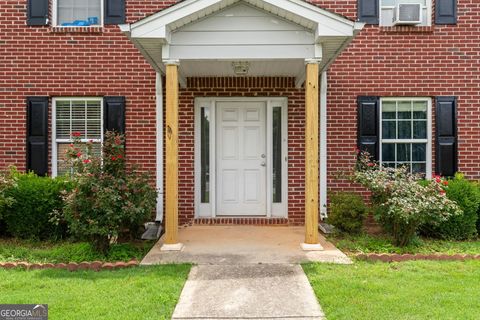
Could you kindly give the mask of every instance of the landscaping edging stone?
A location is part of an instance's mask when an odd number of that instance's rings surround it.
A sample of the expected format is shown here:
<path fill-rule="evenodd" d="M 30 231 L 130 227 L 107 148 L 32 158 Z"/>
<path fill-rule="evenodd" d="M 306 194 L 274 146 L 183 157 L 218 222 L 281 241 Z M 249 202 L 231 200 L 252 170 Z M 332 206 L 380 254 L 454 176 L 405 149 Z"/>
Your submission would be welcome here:
<path fill-rule="evenodd" d="M 139 265 L 139 261 L 134 259 L 127 262 L 120 261 L 118 262 L 103 262 L 99 261 L 75 263 L 76 262 L 64 263 L 55 263 L 57 264 L 49 263 L 38 263 L 16 262 L 6 262 L 0 263 L 0 268 L 8 269 L 17 268 L 23 268 L 26 270 L 53 269 L 65 269 L 70 271 L 91 270 L 97 271 L 104 270 L 122 269 L 125 268 L 135 267 Z"/>
<path fill-rule="evenodd" d="M 395 262 L 412 261 L 419 260 L 442 261 L 455 261 L 476 260 L 480 260 L 480 254 L 476 255 L 470 254 L 456 254 L 452 255 L 442 254 L 384 254 L 369 253 L 365 254 L 356 254 L 354 258 L 361 260 L 374 261 L 391 262 Z"/>

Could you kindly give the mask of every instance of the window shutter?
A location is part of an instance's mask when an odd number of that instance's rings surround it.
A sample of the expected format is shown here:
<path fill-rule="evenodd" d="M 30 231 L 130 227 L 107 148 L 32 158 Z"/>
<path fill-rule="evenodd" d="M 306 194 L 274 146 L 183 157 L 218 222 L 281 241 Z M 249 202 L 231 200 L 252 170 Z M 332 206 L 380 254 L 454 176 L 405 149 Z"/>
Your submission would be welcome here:
<path fill-rule="evenodd" d="M 454 176 L 458 169 L 457 126 L 457 101 L 456 97 L 437 97 L 436 100 L 436 173 L 443 176 Z"/>
<path fill-rule="evenodd" d="M 48 25 L 49 5 L 49 0 L 27 0 L 27 25 L 32 25 L 39 26 Z"/>
<path fill-rule="evenodd" d="M 357 9 L 358 13 L 357 20 L 369 24 L 379 24 L 379 0 L 357 0 Z"/>
<path fill-rule="evenodd" d="M 27 170 L 32 171 L 38 175 L 43 176 L 48 174 L 48 105 L 49 101 L 48 97 L 28 97 L 27 100 Z"/>
<path fill-rule="evenodd" d="M 125 0 L 105 0 L 105 4 L 104 9 L 105 13 L 104 22 L 106 24 L 120 24 L 125 23 L 126 19 L 125 18 L 125 13 L 126 9 L 125 4 Z"/>
<path fill-rule="evenodd" d="M 436 0 L 435 7 L 435 24 L 457 24 L 457 0 Z"/>
<path fill-rule="evenodd" d="M 125 97 L 104 97 L 104 131 L 115 131 L 124 135 L 125 131 Z"/>
<path fill-rule="evenodd" d="M 369 152 L 373 159 L 379 161 L 379 98 L 374 96 L 360 96 L 357 101 L 358 105 L 358 147 L 361 151 L 365 151 Z"/>

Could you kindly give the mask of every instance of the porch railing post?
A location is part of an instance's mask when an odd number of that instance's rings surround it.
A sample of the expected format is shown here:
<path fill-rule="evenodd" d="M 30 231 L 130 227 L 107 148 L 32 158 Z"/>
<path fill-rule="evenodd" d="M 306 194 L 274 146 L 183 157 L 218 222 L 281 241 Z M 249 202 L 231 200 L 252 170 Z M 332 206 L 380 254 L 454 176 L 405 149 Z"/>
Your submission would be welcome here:
<path fill-rule="evenodd" d="M 319 241 L 318 229 L 319 215 L 319 61 L 306 61 L 305 99 L 305 243 L 301 244 L 304 250 L 322 250 Z"/>
<path fill-rule="evenodd" d="M 165 134 L 166 156 L 166 171 L 165 206 L 166 210 L 165 215 L 165 231 L 164 244 L 161 250 L 168 251 L 173 251 L 182 250 L 183 244 L 179 243 L 178 234 L 178 120 L 179 98 L 179 90 L 178 61 L 170 61 L 165 62 L 166 68 L 166 123 Z"/>

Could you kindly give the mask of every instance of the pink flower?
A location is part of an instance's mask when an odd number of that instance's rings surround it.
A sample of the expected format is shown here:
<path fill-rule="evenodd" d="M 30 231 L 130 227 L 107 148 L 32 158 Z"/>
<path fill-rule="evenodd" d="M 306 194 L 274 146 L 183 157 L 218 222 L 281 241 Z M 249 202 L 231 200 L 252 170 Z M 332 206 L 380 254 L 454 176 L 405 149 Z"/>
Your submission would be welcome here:
<path fill-rule="evenodd" d="M 83 154 L 79 152 L 75 155 L 78 157 L 81 157 L 82 155 Z"/>
<path fill-rule="evenodd" d="M 91 163 L 91 160 L 90 159 L 86 159 L 82 162 L 85 164 Z"/>
<path fill-rule="evenodd" d="M 74 147 L 74 144 L 69 144 L 69 147 Z"/>
<path fill-rule="evenodd" d="M 376 165 L 373 163 L 368 163 L 367 165 L 368 167 L 372 167 Z"/>

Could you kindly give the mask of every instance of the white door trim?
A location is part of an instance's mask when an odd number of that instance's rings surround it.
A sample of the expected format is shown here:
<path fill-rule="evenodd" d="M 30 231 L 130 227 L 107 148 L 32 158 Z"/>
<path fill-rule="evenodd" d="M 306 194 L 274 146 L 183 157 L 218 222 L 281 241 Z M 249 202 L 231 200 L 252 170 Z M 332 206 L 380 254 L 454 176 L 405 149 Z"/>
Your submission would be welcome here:
<path fill-rule="evenodd" d="M 288 217 L 288 99 L 280 97 L 275 98 L 267 97 L 263 97 L 247 98 L 243 97 L 225 98 L 212 97 L 210 98 L 195 98 L 195 121 L 194 125 L 195 133 L 194 139 L 195 143 L 195 152 L 194 156 L 195 168 L 195 218 L 211 218 L 216 217 L 216 150 L 215 146 L 216 134 L 216 127 L 215 114 L 217 102 L 241 102 L 245 101 L 252 102 L 261 102 L 266 103 L 267 109 L 267 152 L 268 156 L 267 161 L 267 208 L 266 217 Z M 272 198 L 272 182 L 273 176 L 272 157 L 273 151 L 272 130 L 272 112 L 274 107 L 282 107 L 282 203 L 273 203 Z M 201 108 L 209 108 L 210 126 L 209 130 L 210 140 L 210 148 L 209 152 L 210 158 L 209 191 L 209 203 L 201 203 L 201 149 L 200 122 Z"/>

